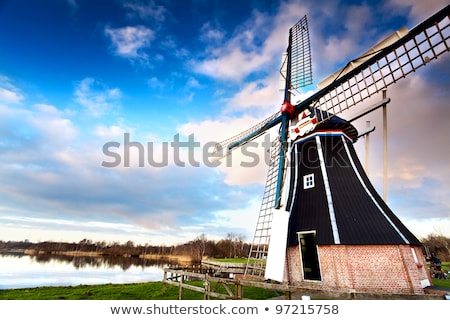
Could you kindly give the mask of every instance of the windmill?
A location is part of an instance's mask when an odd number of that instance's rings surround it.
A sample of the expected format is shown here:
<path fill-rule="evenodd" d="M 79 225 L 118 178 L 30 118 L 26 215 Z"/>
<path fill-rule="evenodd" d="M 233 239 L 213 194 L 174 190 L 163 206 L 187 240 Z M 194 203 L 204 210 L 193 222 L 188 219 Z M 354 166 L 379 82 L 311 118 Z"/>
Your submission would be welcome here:
<path fill-rule="evenodd" d="M 272 143 L 270 151 L 270 163 L 262 202 L 246 270 L 246 276 L 274 280 L 291 284 L 309 284 L 317 288 L 421 293 L 431 280 L 426 270 L 419 240 L 404 226 L 374 189 L 358 159 L 352 144 L 358 139 L 358 132 L 349 120 L 338 117 L 346 110 L 359 107 L 363 101 L 374 96 L 396 82 L 450 50 L 450 6 L 447 6 L 409 31 L 403 28 L 355 59 L 320 83 L 318 91 L 299 103 L 292 102 L 291 97 L 293 91 L 312 83 L 310 39 L 306 15 L 290 29 L 288 46 L 283 58 L 281 70 L 284 98 L 280 111 L 245 131 L 216 145 L 215 152 L 218 157 L 226 156 L 237 148 L 262 135 L 275 126 L 279 127 L 278 136 Z M 383 289 L 376 279 L 372 283 L 367 280 L 367 274 L 383 278 Z M 384 95 L 381 101 L 370 110 L 390 102 Z M 402 270 L 399 274 L 391 275 L 394 269 Z M 360 264 L 357 259 L 366 259 Z"/>

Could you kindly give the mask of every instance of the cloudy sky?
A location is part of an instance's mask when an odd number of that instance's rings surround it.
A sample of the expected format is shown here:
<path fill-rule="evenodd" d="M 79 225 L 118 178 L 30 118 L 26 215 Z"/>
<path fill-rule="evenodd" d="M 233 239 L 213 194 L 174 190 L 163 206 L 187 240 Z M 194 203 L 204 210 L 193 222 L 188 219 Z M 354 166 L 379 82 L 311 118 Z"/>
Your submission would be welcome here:
<path fill-rule="evenodd" d="M 260 162 L 247 166 L 248 158 L 238 152 L 220 163 L 211 163 L 208 153 L 210 143 L 225 139 L 278 111 L 282 102 L 282 94 L 278 89 L 281 54 L 286 48 L 289 28 L 306 14 L 311 32 L 314 85 L 402 26 L 411 28 L 446 5 L 448 0 L 324 1 L 234 1 L 192 0 L 188 1 L 48 0 L 42 1 L 0 0 L 0 240 L 62 241 L 99 240 L 171 245 L 191 240 L 203 233 L 210 239 L 223 239 L 230 233 L 243 235 L 251 242 L 262 196 L 267 168 L 263 148 L 254 148 Z M 434 233 L 450 236 L 450 105 L 450 55 L 446 53 L 437 60 L 389 88 L 388 127 L 388 204 L 418 238 Z M 381 112 L 355 123 L 359 130 L 364 130 L 368 119 L 377 130 L 371 135 L 369 175 L 378 191 L 383 192 Z M 364 138 L 355 144 L 363 164 L 365 160 Z M 317 90 L 311 85 L 300 94 L 307 95 Z"/>

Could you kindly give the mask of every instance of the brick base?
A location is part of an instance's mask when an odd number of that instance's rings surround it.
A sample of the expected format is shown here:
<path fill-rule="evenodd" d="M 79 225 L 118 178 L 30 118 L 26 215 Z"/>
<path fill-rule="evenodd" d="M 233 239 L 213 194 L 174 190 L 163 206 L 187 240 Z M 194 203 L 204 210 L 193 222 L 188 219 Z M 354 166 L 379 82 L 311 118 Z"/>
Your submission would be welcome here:
<path fill-rule="evenodd" d="M 412 294 L 424 294 L 423 284 L 428 280 L 431 284 L 431 278 L 426 268 L 426 262 L 420 247 L 413 247 L 405 245 L 329 245 L 318 247 L 318 251 L 321 275 L 321 281 L 304 280 L 298 246 L 288 247 L 285 271 L 285 280 L 293 285 L 304 285 L 323 290 L 329 290 L 353 292 Z"/>

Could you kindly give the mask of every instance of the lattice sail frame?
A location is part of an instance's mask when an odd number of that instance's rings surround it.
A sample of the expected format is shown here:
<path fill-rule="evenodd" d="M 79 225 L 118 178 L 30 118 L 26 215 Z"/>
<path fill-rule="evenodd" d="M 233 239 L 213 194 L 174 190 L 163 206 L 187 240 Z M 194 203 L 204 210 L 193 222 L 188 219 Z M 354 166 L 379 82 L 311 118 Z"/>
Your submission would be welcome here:
<path fill-rule="evenodd" d="M 257 138 L 266 132 L 271 126 L 272 121 L 278 118 L 281 112 L 277 112 L 257 124 L 246 130 L 232 137 L 222 141 L 216 144 L 213 150 L 212 154 L 218 157 L 225 157 L 230 154 L 233 149 L 239 146 L 252 140 Z"/>
<path fill-rule="evenodd" d="M 405 42 L 399 45 L 392 45 L 373 53 L 370 57 L 366 56 L 361 57 L 353 61 L 363 60 L 362 64 L 355 68 L 356 72 L 352 72 L 350 77 L 345 74 L 337 78 L 322 90 L 320 96 L 316 99 L 313 98 L 310 106 L 326 112 L 320 119 L 319 123 L 327 120 L 335 115 L 339 114 L 381 91 L 397 81 L 420 68 L 444 53 L 450 51 L 450 33 L 449 22 L 450 18 L 447 14 L 439 21 L 427 27 L 422 31 L 405 35 Z"/>
<path fill-rule="evenodd" d="M 291 45 L 290 52 L 291 56 L 290 77 L 290 89 L 296 89 L 307 86 L 313 83 L 312 76 L 312 65 L 309 30 L 308 27 L 307 17 L 306 15 L 290 29 L 290 35 Z"/>

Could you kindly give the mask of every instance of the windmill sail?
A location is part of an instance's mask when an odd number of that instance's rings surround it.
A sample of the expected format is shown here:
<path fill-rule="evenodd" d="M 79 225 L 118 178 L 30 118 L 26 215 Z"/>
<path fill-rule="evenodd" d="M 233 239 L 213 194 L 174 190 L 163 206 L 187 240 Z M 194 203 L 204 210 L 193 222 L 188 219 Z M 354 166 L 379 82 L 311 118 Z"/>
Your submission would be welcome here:
<path fill-rule="evenodd" d="M 320 89 L 322 89 L 340 77 L 344 75 L 358 66 L 370 58 L 375 54 L 389 45 L 393 44 L 396 41 L 400 39 L 404 36 L 410 31 L 405 27 L 403 27 L 388 37 L 377 44 L 369 50 L 361 55 L 357 58 L 351 61 L 344 67 L 334 73 L 325 79 L 316 86 Z"/>

